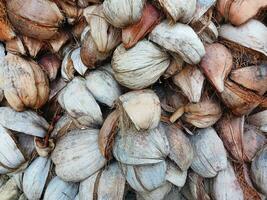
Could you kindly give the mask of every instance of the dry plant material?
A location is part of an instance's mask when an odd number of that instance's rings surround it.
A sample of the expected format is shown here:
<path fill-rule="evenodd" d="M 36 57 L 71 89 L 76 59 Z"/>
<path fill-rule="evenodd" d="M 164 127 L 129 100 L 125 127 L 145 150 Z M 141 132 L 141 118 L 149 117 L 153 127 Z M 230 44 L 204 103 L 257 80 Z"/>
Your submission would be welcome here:
<path fill-rule="evenodd" d="M 249 116 L 247 119 L 248 123 L 249 123 L 259 128 L 261 131 L 266 132 L 267 132 L 267 111 L 265 110 L 260 112 L 259 112 Z"/>
<path fill-rule="evenodd" d="M 94 68 L 109 57 L 112 52 L 100 52 L 98 49 L 97 45 L 94 40 L 90 32 L 91 31 L 88 31 L 85 36 L 82 43 L 80 54 L 81 59 L 84 65 L 91 69 Z"/>
<path fill-rule="evenodd" d="M 160 96 L 160 100 L 162 109 L 168 112 L 173 113 L 179 108 L 182 107 L 188 103 L 188 99 L 179 91 L 174 91 L 171 89 L 167 87 L 166 87 L 163 95 L 165 96 L 161 97 Z"/>
<path fill-rule="evenodd" d="M 219 94 L 223 102 L 235 115 L 240 116 L 247 114 L 250 112 L 259 105 L 262 101 L 262 97 L 256 94 L 251 91 L 246 90 L 242 88 L 236 84 L 226 79 L 225 84 L 225 88 L 223 92 Z"/>
<path fill-rule="evenodd" d="M 201 176 L 194 172 L 190 171 L 188 174 L 188 177 L 185 186 L 181 189 L 181 193 L 188 199 L 192 199 L 197 200 L 197 199 L 206 200 L 211 200 L 211 198 L 206 190 L 205 185 L 205 179 Z"/>
<path fill-rule="evenodd" d="M 12 108 L 18 111 L 21 111 L 28 107 L 35 109 L 37 109 L 44 105 L 48 99 L 49 91 L 49 85 L 48 80 L 46 76 L 38 64 L 33 61 L 28 61 L 21 57 L 12 54 L 8 54 L 8 55 L 2 59 L 1 78 L 2 83 L 1 87 L 3 88 L 5 97 Z"/>
<path fill-rule="evenodd" d="M 98 138 L 99 130 L 95 129 L 83 129 L 85 130 L 76 129 L 63 136 L 59 139 L 53 152 L 51 156 L 52 160 L 56 167 L 56 173 L 62 180 L 74 182 L 79 182 L 87 178 L 95 173 L 103 167 L 106 163 L 106 159 L 102 156 L 98 147 Z"/>
<path fill-rule="evenodd" d="M 7 15 L 7 11 L 4 0 L 1 0 L 0 3 L 0 35 L 0 40 L 3 41 L 8 41 L 14 38 L 16 35 L 8 19 Z"/>
<path fill-rule="evenodd" d="M 217 4 L 217 8 L 221 15 L 222 15 L 234 25 L 238 26 L 246 22 L 250 19 L 254 17 L 260 10 L 267 7 L 267 2 L 264 0 L 244 0 L 240 1 L 232 0 L 218 0 Z"/>
<path fill-rule="evenodd" d="M 264 24 L 259 21 L 252 19 L 240 26 L 236 27 L 232 25 L 228 24 L 225 24 L 220 27 L 219 32 L 219 36 L 223 38 L 228 40 L 259 52 L 265 55 L 266 56 L 267 55 L 267 51 L 266 49 L 267 43 L 265 39 L 267 36 L 267 28 Z"/>
<path fill-rule="evenodd" d="M 216 0 L 197 0 L 196 4 L 196 8 L 195 12 L 193 16 L 192 22 L 194 22 L 198 20 L 213 6 L 216 2 Z"/>
<path fill-rule="evenodd" d="M 44 45 L 44 43 L 43 42 L 29 37 L 23 36 L 22 39 L 25 49 L 27 50 L 30 56 L 34 57 L 38 56 L 37 55 Z"/>
<path fill-rule="evenodd" d="M 62 108 L 66 110 L 70 116 L 74 118 L 80 126 L 85 127 L 96 127 L 102 124 L 103 120 L 102 113 L 98 104 L 91 93 L 86 86 L 85 80 L 83 78 L 79 77 L 75 77 L 72 81 L 68 83 L 66 87 L 62 90 L 58 96 L 58 101 Z"/>
<path fill-rule="evenodd" d="M 207 98 L 204 97 L 203 100 L 196 104 L 192 103 L 185 105 L 184 110 L 184 115 L 182 116 L 182 120 L 196 127 L 201 128 L 206 128 L 211 126 L 215 124 L 220 118 L 222 114 L 222 111 L 219 103 L 214 100 Z"/>
<path fill-rule="evenodd" d="M 148 41 L 144 39 L 137 44 L 133 47 L 127 50 L 122 44 L 117 47 L 113 54 L 112 62 L 111 62 L 114 73 L 115 79 L 122 85 L 132 89 L 140 89 L 145 88 L 154 83 L 155 83 L 168 67 L 170 63 L 170 58 L 168 54 L 153 43 Z"/>
<path fill-rule="evenodd" d="M 201 59 L 204 55 L 205 54 L 205 50 L 203 44 L 197 35 L 192 28 L 188 25 L 186 25 L 181 23 L 177 23 L 173 25 L 169 25 L 168 21 L 164 20 L 164 21 L 157 25 L 149 35 L 149 39 L 168 50 L 173 52 L 179 54 L 184 61 L 190 64 L 195 64 L 199 63 Z"/>
<path fill-rule="evenodd" d="M 232 80 L 237 83 L 248 89 L 255 91 L 262 95 L 263 94 L 267 91 L 267 65 L 263 64 L 256 66 L 250 66 L 237 69 L 233 70 L 230 75 L 231 80 Z"/>
<path fill-rule="evenodd" d="M 129 92 L 120 96 L 119 99 L 118 103 L 121 114 L 120 115 L 120 125 L 122 129 L 131 127 L 131 125 L 135 125 L 133 126 L 138 130 L 144 130 L 153 129 L 157 127 L 160 121 L 160 117 L 161 111 L 160 102 L 158 96 L 151 90 L 145 89 L 147 90 L 142 90 Z"/>
<path fill-rule="evenodd" d="M 267 155 L 267 146 L 265 145 L 257 154 L 252 162 L 251 169 L 251 176 L 252 180 L 259 192 L 265 195 L 267 195 L 267 190 L 266 186 L 267 182 L 267 167 L 266 163 Z"/>
<path fill-rule="evenodd" d="M 250 199 L 256 200 L 260 200 L 261 198 L 259 194 L 253 186 L 248 173 L 249 173 L 248 167 L 247 165 L 242 163 L 243 164 L 233 163 L 234 170 L 236 174 L 236 176 L 241 187 L 243 191 L 244 195 L 244 200 L 252 200 Z"/>
<path fill-rule="evenodd" d="M 57 34 L 57 36 L 47 42 L 47 43 L 50 47 L 50 48 L 53 53 L 57 53 L 65 43 L 69 40 L 70 40 L 70 35 L 67 33 L 69 32 L 61 31 Z"/>
<path fill-rule="evenodd" d="M 13 38 L 13 39 L 6 42 L 6 50 L 11 53 L 16 54 L 26 55 L 27 53 L 23 43 L 22 44 L 22 40 L 18 37 L 17 37 Z"/>
<path fill-rule="evenodd" d="M 166 134 L 166 135 L 170 144 L 170 151 L 169 158 L 175 162 L 182 171 L 186 171 L 190 166 L 192 163 L 194 155 L 192 146 L 189 139 L 187 138 L 182 130 L 177 128 L 175 125 L 166 125 L 164 126 Z"/>
<path fill-rule="evenodd" d="M 216 200 L 217 199 L 221 199 L 225 198 L 225 196 L 230 199 L 236 199 L 241 200 L 245 197 L 243 197 L 243 192 L 239 183 L 237 180 L 234 170 L 231 163 L 229 162 L 228 161 L 227 168 L 219 172 L 217 176 L 212 180 L 213 184 L 212 193 Z"/>
<path fill-rule="evenodd" d="M 126 181 L 124 176 L 120 168 L 120 166 L 118 162 L 116 162 L 111 164 L 107 167 L 97 172 L 88 178 L 81 182 L 77 196 L 80 200 L 93 199 L 96 197 L 103 199 L 107 197 L 114 199 L 118 198 L 119 199 L 123 199 Z"/>
<path fill-rule="evenodd" d="M 244 149 L 244 160 L 248 162 L 251 162 L 258 151 L 262 149 L 263 147 L 267 142 L 267 138 L 263 135 L 261 131 L 259 131 L 256 127 L 247 125 L 245 127 L 243 139 Z"/>
<path fill-rule="evenodd" d="M 89 16 L 91 17 L 88 20 L 88 16 L 86 19 L 90 27 L 90 31 L 93 41 L 94 41 L 98 51 L 102 53 L 107 53 L 113 50 L 121 41 L 121 30 L 112 26 L 105 20 L 103 12 L 103 7 L 101 6 L 97 6 L 97 7 L 93 9 Z"/>
<path fill-rule="evenodd" d="M 197 67 L 189 65 L 187 65 L 184 69 L 180 71 L 177 75 L 173 76 L 172 81 L 173 79 L 174 84 L 181 88 L 181 89 L 190 102 L 194 103 L 198 103 L 200 100 L 202 94 L 203 86 L 205 78 L 201 72 Z"/>
<path fill-rule="evenodd" d="M 143 9 L 145 4 L 145 0 L 105 0 L 103 4 L 103 9 L 106 20 L 115 27 L 123 28 L 135 23 L 139 21 L 141 17 Z"/>
<path fill-rule="evenodd" d="M 172 55 L 171 61 L 169 65 L 169 66 L 165 72 L 164 71 L 163 77 L 166 79 L 171 77 L 180 71 L 181 71 L 183 66 L 184 62 L 182 58 L 179 57 L 181 56 L 174 55 L 173 57 Z"/>
<path fill-rule="evenodd" d="M 209 178 L 214 177 L 216 176 L 218 172 L 227 168 L 227 162 L 226 151 L 224 147 L 223 143 L 219 137 L 214 129 L 210 127 L 211 128 L 199 129 L 196 133 L 196 135 L 190 136 L 190 140 L 192 144 L 194 151 L 194 158 L 191 167 L 194 171 L 203 177 Z"/>
<path fill-rule="evenodd" d="M 267 67 L 267 18 L 264 14 L 267 7 L 267 0 L 148 0 L 0 0 L 0 187 L 0 199 L 89 200 L 111 199 L 164 200 L 182 199 L 199 200 L 247 200 L 264 198 L 267 194 L 266 188 L 267 116 Z"/>
<path fill-rule="evenodd" d="M 233 59 L 231 54 L 228 49 L 224 46 L 218 43 L 214 43 L 206 46 L 205 51 L 206 49 L 206 53 L 205 55 L 201 61 L 200 66 L 206 76 L 212 84 L 219 92 L 223 92 L 224 88 L 224 81 L 230 72 L 232 68 L 233 63 Z"/>
<path fill-rule="evenodd" d="M 82 14 L 82 9 L 79 8 L 75 6 L 69 4 L 63 1 L 57 0 L 53 1 L 59 6 L 61 10 L 67 18 L 67 19 L 70 24 L 74 24 L 80 17 Z"/>
<path fill-rule="evenodd" d="M 186 1 L 180 0 L 175 1 L 173 0 L 157 0 L 165 12 L 168 17 L 175 23 L 175 22 L 179 21 L 186 24 L 187 23 L 191 20 L 196 9 L 197 0 L 189 0 L 185 2 Z"/>
<path fill-rule="evenodd" d="M 107 160 L 111 160 L 112 156 L 112 150 L 115 138 L 117 132 L 119 117 L 119 112 L 117 109 L 110 114 L 109 115 L 104 122 L 102 127 L 100 130 L 98 140 L 99 148 L 101 153 Z"/>
<path fill-rule="evenodd" d="M 21 0 L 11 0 L 6 2 L 7 9 L 9 18 L 12 24 L 16 29 L 18 31 L 24 35 L 27 36 L 42 40 L 49 39 L 51 38 L 57 33 L 58 29 L 64 18 L 57 5 L 53 2 L 45 0 L 25 0 L 27 1 Z"/>
<path fill-rule="evenodd" d="M 61 66 L 61 62 L 57 56 L 53 54 L 49 54 L 41 57 L 41 58 L 38 62 L 40 66 L 41 66 L 48 76 L 50 80 L 54 80 L 56 78 L 58 70 Z"/>
<path fill-rule="evenodd" d="M 143 10 L 142 16 L 140 20 L 136 23 L 123 29 L 122 32 L 122 40 L 125 48 L 130 48 L 135 45 L 138 41 L 144 38 L 147 34 L 151 32 L 156 25 L 160 22 L 161 17 L 160 13 L 154 6 L 150 4 L 146 4 Z"/>
<path fill-rule="evenodd" d="M 107 66 L 102 66 L 98 68 L 98 69 L 87 74 L 85 78 L 86 78 L 86 85 L 97 101 L 110 107 L 113 107 L 120 95 L 121 97 L 122 91 L 120 85 L 116 82 L 115 78 L 114 78 L 112 69 L 110 65 L 105 65 Z"/>
<path fill-rule="evenodd" d="M 244 123 L 244 117 L 237 117 L 229 113 L 230 114 L 227 113 L 218 121 L 217 126 L 218 133 L 223 142 L 225 147 L 231 155 L 233 159 L 239 162 L 243 162 L 244 153 L 243 146 Z"/>

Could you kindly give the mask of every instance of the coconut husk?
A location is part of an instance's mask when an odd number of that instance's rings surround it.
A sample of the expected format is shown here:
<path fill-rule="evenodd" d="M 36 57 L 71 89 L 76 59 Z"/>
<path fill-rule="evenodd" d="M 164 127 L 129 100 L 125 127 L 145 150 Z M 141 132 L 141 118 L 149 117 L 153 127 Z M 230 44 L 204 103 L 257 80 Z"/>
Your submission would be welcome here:
<path fill-rule="evenodd" d="M 259 193 L 257 192 L 253 186 L 248 183 L 244 170 L 246 170 L 244 164 L 233 163 L 233 167 L 236 174 L 236 176 L 241 187 L 243 191 L 244 195 L 244 200 L 261 200 Z"/>
<path fill-rule="evenodd" d="M 16 35 L 12 28 L 12 27 L 7 17 L 6 8 L 4 0 L 0 0 L 0 40 L 3 41 L 7 41 L 13 39 Z"/>

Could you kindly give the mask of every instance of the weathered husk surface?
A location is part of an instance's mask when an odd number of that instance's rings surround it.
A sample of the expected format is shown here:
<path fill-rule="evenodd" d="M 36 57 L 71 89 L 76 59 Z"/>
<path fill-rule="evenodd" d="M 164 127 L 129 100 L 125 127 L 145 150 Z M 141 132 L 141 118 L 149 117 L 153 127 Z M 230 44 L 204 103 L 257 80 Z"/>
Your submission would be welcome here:
<path fill-rule="evenodd" d="M 128 50 L 124 48 L 122 44 L 118 46 L 114 52 L 112 59 L 112 67 L 114 71 L 114 75 L 117 81 L 122 85 L 127 87 L 131 89 L 140 89 L 145 88 L 154 83 L 155 83 L 168 67 L 170 62 L 169 55 L 154 44 L 147 40 L 143 40 L 138 42 L 134 47 Z"/>
<path fill-rule="evenodd" d="M 204 55 L 205 54 L 205 50 L 203 45 L 201 41 L 197 35 L 191 27 L 187 25 L 180 23 L 176 23 L 175 25 L 171 25 L 165 20 L 156 26 L 150 34 L 149 39 L 158 44 L 164 48 L 178 54 L 182 57 L 184 61 L 190 64 L 195 64 L 199 63 L 201 59 Z"/>
<path fill-rule="evenodd" d="M 1 80 L 1 88 L 3 88 L 5 97 L 13 109 L 18 110 L 16 111 L 21 111 L 25 109 L 25 107 L 29 107 L 35 109 L 37 109 L 44 105 L 48 99 L 49 91 L 49 84 L 48 80 L 46 76 L 38 64 L 33 61 L 28 61 L 22 57 L 11 54 L 8 54 L 7 56 L 1 59 L 1 68 L 0 72 Z"/>
<path fill-rule="evenodd" d="M 21 0 L 11 0 L 7 2 L 7 10 L 9 18 L 12 24 L 16 29 L 18 31 L 27 36 L 43 40 L 52 38 L 57 32 L 60 24 L 64 19 L 62 14 L 57 6 L 54 2 L 43 0 L 33 1 L 35 0 L 29 0 L 25 1 Z"/>
<path fill-rule="evenodd" d="M 267 148 L 266 145 L 263 149 L 258 152 L 256 156 L 252 162 L 251 171 L 251 176 L 254 183 L 259 190 L 259 191 L 265 195 L 267 195 L 266 180 L 267 182 L 266 173 L 267 168 L 266 161 Z"/>
<path fill-rule="evenodd" d="M 211 177 L 215 177 L 219 171 L 226 169 L 227 165 L 227 162 L 226 151 L 223 144 L 221 140 L 214 129 L 212 128 L 207 128 L 205 129 L 200 129 L 196 135 L 190 137 L 190 140 L 192 144 L 194 151 L 194 158 L 191 167 L 195 172 L 204 177 L 211 178 Z"/>
<path fill-rule="evenodd" d="M 115 143 L 113 149 L 113 153 L 116 159 L 124 164 L 137 165 L 158 163 L 163 161 L 170 152 L 168 140 L 162 127 L 154 129 L 150 130 L 139 133 L 134 129 L 123 132 L 124 131 L 120 131 L 117 135 L 115 139 Z"/>
<path fill-rule="evenodd" d="M 97 141 L 98 137 L 99 130 L 95 129 L 86 129 L 84 130 L 74 130 L 63 136 L 57 141 L 56 146 L 51 156 L 52 160 L 55 165 L 55 169 L 56 173 L 62 180 L 66 181 L 79 182 L 85 179 L 90 176 L 96 172 L 105 165 L 106 161 L 105 159 L 101 154 L 99 150 Z"/>

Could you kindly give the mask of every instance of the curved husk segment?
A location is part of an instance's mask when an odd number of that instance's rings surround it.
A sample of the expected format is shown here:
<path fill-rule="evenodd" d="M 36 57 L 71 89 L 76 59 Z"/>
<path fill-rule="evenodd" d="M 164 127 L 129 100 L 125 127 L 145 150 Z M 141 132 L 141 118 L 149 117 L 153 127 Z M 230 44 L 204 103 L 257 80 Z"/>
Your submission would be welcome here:
<path fill-rule="evenodd" d="M 123 175 L 118 163 L 116 162 L 111 164 L 104 169 L 99 171 L 80 183 L 78 196 L 79 200 L 83 200 L 92 199 L 96 196 L 100 199 L 106 199 L 104 198 L 108 197 L 111 199 L 123 199 L 126 181 Z"/>
<path fill-rule="evenodd" d="M 194 31 L 189 25 L 184 24 L 180 23 L 176 23 L 175 25 L 171 25 L 165 20 L 156 26 L 150 34 L 149 39 L 166 49 L 180 55 L 184 61 L 190 64 L 196 64 L 200 62 L 205 53 L 205 49 L 203 44 L 196 33 Z"/>
<path fill-rule="evenodd" d="M 1 146 L 0 153 L 0 174 L 6 174 L 15 171 L 23 165 L 26 161 L 25 159 L 26 159 L 19 148 L 19 147 L 16 140 L 13 139 L 14 137 L 12 133 L 7 129 L 3 128 L 5 127 L 0 126 L 0 140 Z"/>
<path fill-rule="evenodd" d="M 155 164 L 143 165 L 129 165 L 121 164 L 122 166 L 121 167 L 124 175 L 127 181 L 127 182 L 135 191 L 140 192 L 152 191 L 161 186 L 165 183 L 165 179 L 167 167 L 165 161 L 163 161 Z"/>
<path fill-rule="evenodd" d="M 194 171 L 203 177 L 209 178 L 214 177 L 216 176 L 219 171 L 226 169 L 227 165 L 227 162 L 226 151 L 224 147 L 223 143 L 213 128 L 208 128 L 204 129 L 200 129 L 197 133 L 196 135 L 190 137 L 190 140 L 194 149 L 194 158 L 191 167 Z"/>
<path fill-rule="evenodd" d="M 189 168 L 192 163 L 194 154 L 193 149 L 193 148 L 189 139 L 187 138 L 182 130 L 178 128 L 174 125 L 168 126 L 170 125 L 164 125 L 164 127 L 170 146 L 170 151 L 169 158 L 177 164 L 179 168 L 183 171 L 185 171 Z"/>
<path fill-rule="evenodd" d="M 141 18 L 143 8 L 145 4 L 145 0 L 105 0 L 103 4 L 103 10 L 106 20 L 115 27 L 117 27 L 122 28 L 135 23 Z"/>
<path fill-rule="evenodd" d="M 138 41 L 142 39 L 149 33 L 150 33 L 160 20 L 161 16 L 160 17 L 160 12 L 151 4 L 147 3 L 144 8 L 143 11 L 141 19 L 136 23 L 127 27 L 122 30 L 122 41 L 124 45 L 125 48 L 130 48 L 134 46 Z"/>
<path fill-rule="evenodd" d="M 35 109 L 37 109 L 44 105 L 48 99 L 49 91 L 49 84 L 48 80 L 46 76 L 38 64 L 33 61 L 29 61 L 21 57 L 9 53 L 6 57 L 2 58 L 1 62 L 1 66 L 0 75 L 1 76 L 0 85 L 4 92 L 5 97 L 12 108 L 18 111 L 21 111 L 25 109 L 25 107 L 29 107 Z"/>
<path fill-rule="evenodd" d="M 136 45 L 128 50 L 124 48 L 122 44 L 118 46 L 114 52 L 112 59 L 112 67 L 114 71 L 114 75 L 116 80 L 122 85 L 127 87 L 131 89 L 140 89 L 145 88 L 154 83 L 155 83 L 168 67 L 170 63 L 170 59 L 168 54 L 150 41 L 144 39 L 136 44 Z"/>
<path fill-rule="evenodd" d="M 199 102 L 202 94 L 203 86 L 205 78 L 204 76 L 198 68 L 194 66 L 188 65 L 186 67 L 181 70 L 178 74 L 172 77 L 174 84 L 178 86 L 182 90 L 185 95 L 189 100 L 191 102 L 195 103 Z"/>
<path fill-rule="evenodd" d="M 113 75 L 111 66 L 110 65 L 106 65 L 98 70 L 92 71 L 86 75 L 86 85 L 97 101 L 98 101 L 110 107 L 114 106 L 115 102 L 122 93 L 121 87 L 119 85 L 115 79 Z M 111 70 L 111 72 L 108 71 Z"/>
<path fill-rule="evenodd" d="M 219 0 L 217 3 L 217 8 L 221 15 L 222 15 L 233 24 L 237 26 L 238 26 L 246 22 L 250 19 L 254 17 L 262 8 L 267 7 L 267 2 L 264 0 L 249 0 L 243 1 L 223 0 Z"/>
<path fill-rule="evenodd" d="M 78 192 L 79 185 L 76 183 L 74 183 L 66 182 L 62 180 L 57 176 L 55 176 L 48 184 L 44 194 L 44 200 L 55 199 L 68 200 L 69 198 L 74 199 L 74 198 Z"/>
<path fill-rule="evenodd" d="M 244 131 L 243 141 L 244 155 L 244 160 L 248 162 L 251 162 L 255 156 L 258 151 L 261 150 L 266 143 L 267 141 L 267 139 L 258 128 L 250 125 L 246 125 Z"/>
<path fill-rule="evenodd" d="M 257 154 L 253 161 L 252 162 L 251 171 L 251 175 L 253 182 L 256 186 L 257 188 L 262 194 L 267 195 L 267 187 L 266 189 L 267 181 L 267 160 L 266 162 L 267 156 L 267 146 L 265 145 Z"/>
<path fill-rule="evenodd" d="M 0 2 L 0 14 L 0 41 L 8 41 L 12 39 L 16 36 L 15 32 L 14 32 L 10 23 L 7 16 L 7 12 L 5 4 L 6 3 L 2 0 Z"/>
<path fill-rule="evenodd" d="M 197 1 L 195 0 L 189 0 L 185 2 L 186 1 L 180 0 L 158 0 L 159 3 L 165 12 L 168 17 L 174 22 L 181 21 L 179 22 L 185 23 L 185 24 L 190 22 L 194 14 L 196 9 Z"/>
<path fill-rule="evenodd" d="M 241 162 L 243 161 L 244 154 L 243 149 L 243 143 L 244 123 L 244 117 L 237 117 L 229 113 L 230 114 L 227 113 L 218 121 L 217 126 L 218 133 L 222 140 L 226 148 L 234 159 Z"/>
<path fill-rule="evenodd" d="M 164 199 L 168 194 L 171 190 L 172 188 L 172 184 L 168 182 L 165 183 L 165 184 L 152 191 L 141 192 L 137 194 L 137 199 L 140 200 L 149 200 L 160 199 Z"/>
<path fill-rule="evenodd" d="M 7 9 L 9 18 L 12 24 L 16 29 L 18 31 L 24 35 L 38 39 L 44 40 L 52 38 L 57 32 L 60 24 L 61 24 L 64 18 L 62 14 L 57 6 L 54 2 L 43 0 L 37 0 L 39 1 L 31 0 L 11 0 L 7 2 Z"/>
<path fill-rule="evenodd" d="M 113 147 L 116 134 L 117 134 L 119 117 L 119 112 L 116 108 L 116 110 L 109 114 L 105 120 L 100 130 L 98 138 L 98 143 L 101 154 L 108 160 L 110 160 L 112 157 L 112 149 Z"/>
<path fill-rule="evenodd" d="M 51 167 L 51 159 L 49 158 L 37 157 L 29 166 L 25 171 L 23 177 L 23 190 L 25 194 L 28 199 L 40 199 L 43 193 L 46 183 L 47 182 Z"/>
<path fill-rule="evenodd" d="M 93 38 L 91 34 L 91 31 L 88 31 L 85 35 L 83 40 L 82 41 L 81 50 L 81 54 L 80 54 L 82 62 L 89 68 L 94 68 L 98 65 L 103 61 L 107 59 L 111 54 L 113 52 L 107 51 L 109 52 L 100 52 L 97 47 L 97 45 Z"/>
<path fill-rule="evenodd" d="M 181 188 L 182 187 L 184 186 L 187 178 L 187 170 L 183 171 L 178 168 L 173 162 L 169 161 L 167 161 L 167 167 L 166 176 L 166 180 L 173 184 L 174 185 Z"/>
<path fill-rule="evenodd" d="M 105 19 L 103 11 L 103 6 L 97 6 L 89 15 L 90 17 L 87 21 L 90 27 L 91 36 L 94 41 L 99 52 L 107 53 L 108 52 L 112 51 L 121 41 L 121 30 L 110 25 Z"/>
<path fill-rule="evenodd" d="M 30 110 L 19 112 L 15 111 L 9 107 L 0 107 L 0 124 L 4 127 L 11 130 L 23 133 L 30 135 L 41 137 L 44 137 L 49 127 L 49 125 L 45 119 L 34 112 Z"/>
<path fill-rule="evenodd" d="M 3 0 L 1 1 L 0 2 L 0 41 L 7 41 L 13 39 L 16 35 L 12 28 L 12 27 L 8 19 L 5 4 Z"/>
<path fill-rule="evenodd" d="M 230 162 L 228 162 L 227 167 L 227 168 L 217 173 L 219 174 L 213 179 L 213 189 L 212 193 L 215 198 L 218 199 L 224 199 L 227 195 L 227 198 L 231 199 L 242 200 L 244 199 L 243 194 L 243 192 L 238 182 L 233 168 Z"/>
<path fill-rule="evenodd" d="M 120 126 L 122 130 L 130 128 L 133 124 L 138 131 L 143 130 L 153 129 L 157 127 L 160 121 L 161 110 L 160 103 L 158 96 L 151 90 L 146 90 L 132 91 L 120 96 L 118 102 L 121 113 L 120 122 Z"/>
<path fill-rule="evenodd" d="M 259 112 L 249 116 L 247 120 L 248 120 L 249 123 L 255 126 L 259 127 L 260 130 L 264 132 L 267 132 L 267 110 L 266 110 Z"/>
<path fill-rule="evenodd" d="M 63 181 L 79 182 L 85 179 L 93 174 L 103 167 L 106 163 L 105 158 L 101 154 L 98 145 L 98 138 L 99 130 L 95 129 L 86 129 L 84 130 L 72 130 L 67 134 L 63 136 L 57 141 L 56 146 L 51 156 L 52 160 L 56 167 L 55 168 L 56 173 Z"/>
<path fill-rule="evenodd" d="M 259 52 L 265 55 L 266 57 L 267 53 L 267 43 L 265 39 L 267 36 L 267 28 L 264 24 L 259 21 L 252 19 L 240 26 L 236 27 L 232 25 L 228 24 L 223 24 L 219 30 L 219 36 L 223 38 L 228 40 Z"/>
<path fill-rule="evenodd" d="M 264 94 L 267 90 L 267 65 L 263 64 L 262 65 L 254 66 L 250 66 L 236 69 L 231 72 L 230 76 L 231 80 L 232 80 L 237 83 L 248 89 L 258 92 L 260 94 Z"/>
<path fill-rule="evenodd" d="M 2 200 L 19 199 L 21 192 L 16 183 L 16 182 L 12 176 L 11 178 L 2 185 L 0 189 L 0 197 Z"/>
<path fill-rule="evenodd" d="M 115 143 L 113 149 L 113 154 L 116 159 L 117 160 L 122 163 L 132 165 L 140 165 L 157 163 L 161 162 L 166 158 L 170 151 L 169 143 L 164 130 L 162 127 L 160 127 L 148 131 L 138 132 L 134 129 L 125 131 L 126 132 L 119 131 L 115 139 Z"/>
<path fill-rule="evenodd" d="M 79 77 L 75 77 L 60 93 L 58 97 L 58 101 L 62 108 L 64 108 L 72 118 L 73 118 L 82 126 L 87 127 L 98 126 L 102 124 L 103 120 L 101 111 L 99 106 L 90 92 L 86 86 L 85 80 L 83 78 Z M 87 106 L 90 105 L 89 107 Z"/>
<path fill-rule="evenodd" d="M 263 101 L 262 97 L 256 94 L 251 91 L 243 89 L 243 88 L 231 81 L 227 80 L 225 82 L 225 88 L 223 92 L 219 94 L 223 102 L 235 115 L 240 116 L 247 114 L 255 108 Z"/>
<path fill-rule="evenodd" d="M 195 103 L 190 103 L 184 106 L 184 115 L 182 116 L 182 120 L 186 121 L 186 122 L 191 124 L 196 127 L 201 128 L 207 128 L 215 124 L 220 118 L 222 114 L 222 110 L 219 103 L 212 99 L 204 97 L 199 103 L 193 104 Z"/>
<path fill-rule="evenodd" d="M 224 81 L 230 72 L 232 68 L 233 63 L 233 59 L 231 53 L 224 45 L 218 43 L 215 43 L 208 45 L 205 47 L 206 53 L 202 60 L 201 59 L 200 67 L 203 71 L 206 76 L 212 84 L 219 92 L 223 92 L 224 88 Z"/>

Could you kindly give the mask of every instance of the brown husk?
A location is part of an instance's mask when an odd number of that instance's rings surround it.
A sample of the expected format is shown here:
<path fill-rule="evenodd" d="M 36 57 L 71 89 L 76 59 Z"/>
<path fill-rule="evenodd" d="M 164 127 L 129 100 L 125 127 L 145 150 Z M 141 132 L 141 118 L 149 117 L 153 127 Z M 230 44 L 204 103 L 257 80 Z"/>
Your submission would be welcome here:
<path fill-rule="evenodd" d="M 232 56 L 228 49 L 224 46 L 218 43 L 214 43 L 205 47 L 206 53 L 204 57 L 202 58 L 200 66 L 201 68 L 204 72 L 206 76 L 209 80 L 220 93 L 224 90 L 224 81 L 230 72 L 232 68 L 233 60 Z"/>
<path fill-rule="evenodd" d="M 235 160 L 239 162 L 243 162 L 243 155 L 244 157 L 243 148 L 243 141 L 244 121 L 244 117 L 237 117 L 229 113 L 227 113 L 218 121 L 217 126 L 218 133 L 222 140 L 224 144 L 224 145 L 229 152 L 233 158 Z"/>
<path fill-rule="evenodd" d="M 161 19 L 160 12 L 152 5 L 148 3 L 144 7 L 141 19 L 137 23 L 127 27 L 122 30 L 122 39 L 125 48 L 130 48 L 135 45 L 138 41 L 144 38 L 147 34 L 151 32 L 155 26 L 159 23 Z"/>
<path fill-rule="evenodd" d="M 253 110 L 255 108 L 263 101 L 262 97 L 256 94 L 251 91 L 245 89 L 232 82 L 233 81 L 226 80 L 225 83 L 225 88 L 223 92 L 219 94 L 221 98 L 224 103 L 235 115 L 240 116 L 247 114 Z"/>
<path fill-rule="evenodd" d="M 256 190 L 252 185 L 248 172 L 248 168 L 246 164 L 242 163 L 233 163 L 233 167 L 236 174 L 236 176 L 241 187 L 243 191 L 244 195 L 244 200 L 261 200 L 259 193 Z"/>
<path fill-rule="evenodd" d="M 250 19 L 254 17 L 260 10 L 266 7 L 267 7 L 267 1 L 263 0 L 243 0 L 239 1 L 231 0 L 219 0 L 217 3 L 217 9 L 220 13 L 222 15 L 233 24 L 237 26 L 242 24 L 246 22 Z"/>
<path fill-rule="evenodd" d="M 0 0 L 0 41 L 8 41 L 14 38 L 16 35 L 12 28 L 12 27 L 7 17 L 6 9 L 5 5 L 4 0 Z"/>
<path fill-rule="evenodd" d="M 104 122 L 101 129 L 100 130 L 98 140 L 99 148 L 101 153 L 107 160 L 111 160 L 112 158 L 112 151 L 115 138 L 117 132 L 119 117 L 119 110 L 116 110 L 111 113 L 108 116 Z"/>
<path fill-rule="evenodd" d="M 267 65 L 265 64 L 259 64 L 261 65 L 245 67 L 233 70 L 231 73 L 230 78 L 235 82 L 241 85 L 246 88 L 257 92 L 262 95 L 263 94 L 267 91 Z"/>

